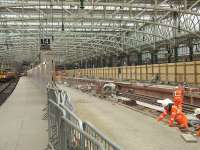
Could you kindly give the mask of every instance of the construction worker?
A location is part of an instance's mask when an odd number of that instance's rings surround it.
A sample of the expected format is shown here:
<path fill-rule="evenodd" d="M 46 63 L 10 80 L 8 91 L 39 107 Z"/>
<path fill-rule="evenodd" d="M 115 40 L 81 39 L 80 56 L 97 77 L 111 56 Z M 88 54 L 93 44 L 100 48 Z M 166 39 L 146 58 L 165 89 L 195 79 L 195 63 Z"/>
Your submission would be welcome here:
<path fill-rule="evenodd" d="M 170 116 L 169 123 L 168 121 L 169 125 L 169 126 L 173 126 L 174 121 L 175 121 L 179 124 L 181 128 L 188 128 L 188 120 L 184 113 L 179 111 L 178 112 L 178 107 L 175 105 L 174 104 L 170 99 L 167 99 L 163 100 L 158 100 L 157 102 L 162 104 L 162 105 L 164 108 L 164 112 L 159 116 L 157 120 L 159 121 L 163 120 L 166 115 L 169 114 Z"/>
<path fill-rule="evenodd" d="M 189 119 L 189 124 L 193 129 L 192 130 L 196 132 L 197 136 L 200 136 L 200 108 L 196 108 L 194 111 L 193 117 Z"/>
<path fill-rule="evenodd" d="M 103 92 L 106 96 L 107 95 L 111 96 L 116 93 L 116 85 L 113 83 L 107 83 L 105 84 L 104 84 L 103 88 Z"/>

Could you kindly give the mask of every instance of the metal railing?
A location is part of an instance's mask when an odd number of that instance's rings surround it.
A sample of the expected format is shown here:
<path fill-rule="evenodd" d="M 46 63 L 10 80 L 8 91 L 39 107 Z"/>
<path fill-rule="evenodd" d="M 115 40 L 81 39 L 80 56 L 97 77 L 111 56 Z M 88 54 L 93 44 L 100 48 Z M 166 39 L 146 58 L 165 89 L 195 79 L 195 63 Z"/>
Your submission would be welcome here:
<path fill-rule="evenodd" d="M 62 116 L 61 122 L 61 126 L 60 131 L 61 135 L 60 140 L 61 138 L 61 150 L 104 150 L 100 143 L 94 138 L 81 129 L 76 126 L 71 122 L 67 119 L 63 117 Z"/>
<path fill-rule="evenodd" d="M 47 97 L 48 101 L 49 99 L 53 101 L 58 104 L 58 97 L 59 99 L 58 94 L 58 90 L 55 88 L 49 85 L 47 87 Z"/>
<path fill-rule="evenodd" d="M 60 144 L 59 137 L 60 139 L 60 134 L 59 129 L 60 127 L 61 117 L 65 116 L 64 115 L 64 111 L 58 106 L 60 105 L 58 105 L 53 101 L 49 99 L 48 102 L 48 139 L 49 145 L 55 149 L 55 150 L 59 150 Z"/>
<path fill-rule="evenodd" d="M 86 133 L 88 133 L 88 134 L 96 139 L 97 139 L 97 141 L 101 143 L 101 144 L 105 150 L 120 150 L 121 148 L 115 144 L 109 139 L 98 129 L 90 123 L 88 122 L 83 122 L 83 128 Z"/>
<path fill-rule="evenodd" d="M 57 104 L 61 105 L 61 106 L 70 110 L 70 111 L 74 111 L 74 108 L 71 102 L 70 98 L 66 92 L 67 91 L 64 91 L 60 89 L 59 89 L 56 87 L 54 87 L 50 85 L 48 85 L 47 88 L 47 98 L 52 100 L 53 101 Z"/>
<path fill-rule="evenodd" d="M 74 109 L 69 97 L 66 92 L 63 91 L 56 87 L 47 86 L 48 110 L 48 135 L 49 147 L 50 147 L 54 150 L 120 150 L 120 148 L 114 144 L 102 133 L 92 125 L 90 123 L 86 122 L 82 123 L 82 122 L 73 112 Z"/>
<path fill-rule="evenodd" d="M 74 108 L 71 102 L 71 100 L 69 96 L 66 91 L 60 90 L 59 89 L 60 97 L 60 103 L 62 107 L 68 109 L 73 112 L 74 110 Z"/>
<path fill-rule="evenodd" d="M 83 129 L 82 122 L 76 115 L 65 107 L 63 109 L 65 112 L 65 118 L 69 120 L 75 125 L 80 128 Z"/>

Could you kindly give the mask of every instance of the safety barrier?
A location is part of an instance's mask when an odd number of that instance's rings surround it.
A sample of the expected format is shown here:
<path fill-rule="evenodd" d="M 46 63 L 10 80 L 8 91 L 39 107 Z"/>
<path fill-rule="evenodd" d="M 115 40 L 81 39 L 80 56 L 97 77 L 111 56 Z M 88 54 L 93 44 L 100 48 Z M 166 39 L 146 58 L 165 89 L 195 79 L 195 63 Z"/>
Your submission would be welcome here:
<path fill-rule="evenodd" d="M 60 103 L 58 104 L 62 105 L 60 106 L 66 109 L 68 109 L 73 112 L 74 110 L 74 108 L 71 102 L 71 100 L 69 96 L 66 92 L 67 91 L 59 90 L 58 90 L 60 94 Z"/>
<path fill-rule="evenodd" d="M 52 149 L 57 150 L 120 150 L 120 148 L 114 144 L 104 135 L 97 129 L 89 123 L 85 122 L 84 121 L 84 125 L 82 122 L 73 112 L 74 109 L 72 105 L 69 97 L 66 92 L 61 90 L 56 87 L 50 86 L 47 87 L 48 109 L 48 137 L 49 145 Z"/>
<path fill-rule="evenodd" d="M 56 88 L 54 88 L 49 85 L 48 84 L 47 91 L 47 97 L 48 101 L 49 99 L 55 102 L 56 103 L 58 103 L 58 94 Z"/>
<path fill-rule="evenodd" d="M 54 101 L 50 100 L 48 102 L 48 112 L 49 116 L 48 123 L 48 138 L 50 147 L 51 147 L 56 150 L 87 150 L 103 150 L 102 146 L 92 137 L 82 130 L 79 126 L 75 125 L 72 121 L 67 119 L 66 116 L 65 111 L 58 105 L 54 102 Z"/>
<path fill-rule="evenodd" d="M 100 131 L 90 123 L 88 122 L 83 122 L 83 127 L 84 131 L 96 139 L 101 143 L 104 148 L 104 149 L 109 150 L 120 150 L 121 148 L 112 142 Z"/>
<path fill-rule="evenodd" d="M 51 100 L 48 100 L 48 137 L 49 143 L 55 150 L 59 150 L 60 144 L 59 137 L 60 139 L 60 134 L 59 129 L 60 127 L 61 117 L 64 116 L 64 112 L 56 103 Z"/>
<path fill-rule="evenodd" d="M 69 120 L 75 125 L 80 128 L 83 129 L 82 125 L 82 121 L 73 113 L 66 108 L 67 107 L 61 107 L 64 109 L 65 113 L 65 117 Z"/>
<path fill-rule="evenodd" d="M 61 122 L 61 126 L 60 130 L 61 136 L 61 150 L 104 150 L 100 143 L 88 134 L 79 128 L 74 125 L 73 123 L 66 119 L 67 118 L 62 117 Z"/>
<path fill-rule="evenodd" d="M 48 85 L 47 88 L 47 98 L 50 99 L 56 103 L 56 104 L 60 105 L 65 108 L 69 109 L 70 111 L 74 111 L 73 105 L 72 104 L 68 95 L 65 91 L 62 90 L 57 88 L 58 87 L 54 87 L 50 85 Z"/>

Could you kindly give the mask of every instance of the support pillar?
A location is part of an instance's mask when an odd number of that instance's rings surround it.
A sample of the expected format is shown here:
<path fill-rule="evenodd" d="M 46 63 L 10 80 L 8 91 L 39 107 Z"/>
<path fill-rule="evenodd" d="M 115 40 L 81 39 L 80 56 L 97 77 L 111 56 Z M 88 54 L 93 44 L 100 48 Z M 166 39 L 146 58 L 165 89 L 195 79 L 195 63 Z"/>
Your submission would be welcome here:
<path fill-rule="evenodd" d="M 123 57 L 120 55 L 118 58 L 118 66 L 123 66 Z"/>
<path fill-rule="evenodd" d="M 158 62 L 157 52 L 152 52 L 151 55 L 151 64 L 157 64 Z"/>
<path fill-rule="evenodd" d="M 142 65 L 142 53 L 138 52 L 140 53 L 137 53 L 137 63 L 138 65 Z"/>
<path fill-rule="evenodd" d="M 127 57 L 127 66 L 130 66 L 131 65 L 130 56 L 128 53 L 126 57 Z"/>
<path fill-rule="evenodd" d="M 192 43 L 189 47 L 189 57 L 190 61 L 193 61 L 193 47 Z"/>
<path fill-rule="evenodd" d="M 151 64 L 154 64 L 154 54 L 155 53 L 151 52 Z"/>
<path fill-rule="evenodd" d="M 108 59 L 109 63 L 109 65 L 107 66 L 112 67 L 113 65 L 113 57 L 111 56 L 108 57 L 109 61 Z"/>
<path fill-rule="evenodd" d="M 169 48 L 167 51 L 168 53 L 167 58 L 167 62 L 170 63 L 171 63 L 171 52 Z"/>
<path fill-rule="evenodd" d="M 157 50 L 154 54 L 155 65 L 156 64 L 158 63 L 158 55 L 156 54 L 158 54 Z"/>
<path fill-rule="evenodd" d="M 175 47 L 174 50 L 174 62 L 177 62 L 178 60 L 178 47 Z"/>
<path fill-rule="evenodd" d="M 101 57 L 97 57 L 97 62 L 99 69 L 101 66 Z"/>

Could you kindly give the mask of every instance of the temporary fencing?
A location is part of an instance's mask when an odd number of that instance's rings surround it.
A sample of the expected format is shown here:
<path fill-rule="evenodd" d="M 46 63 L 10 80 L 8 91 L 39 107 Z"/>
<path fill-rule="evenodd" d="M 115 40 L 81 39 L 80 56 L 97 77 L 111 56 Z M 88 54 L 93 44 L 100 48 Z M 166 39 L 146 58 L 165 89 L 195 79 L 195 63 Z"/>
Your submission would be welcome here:
<path fill-rule="evenodd" d="M 120 150 L 120 149 L 117 145 L 112 143 L 107 137 L 91 124 L 87 122 L 82 123 L 82 122 L 74 113 L 74 108 L 72 104 L 69 96 L 66 91 L 64 91 L 55 86 L 50 85 L 49 84 L 47 88 L 48 108 L 48 137 L 49 147 L 50 147 L 55 150 Z"/>
<path fill-rule="evenodd" d="M 90 135 L 91 136 L 98 140 L 104 148 L 106 150 L 120 150 L 120 147 L 115 144 L 104 135 L 103 133 L 90 123 L 88 122 L 83 122 L 83 127 L 84 131 Z"/>
<path fill-rule="evenodd" d="M 100 143 L 94 138 L 92 137 L 81 129 L 76 126 L 69 120 L 63 117 L 62 117 L 60 130 L 61 136 L 60 135 L 61 146 L 61 150 L 104 150 L 104 149 Z"/>

